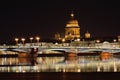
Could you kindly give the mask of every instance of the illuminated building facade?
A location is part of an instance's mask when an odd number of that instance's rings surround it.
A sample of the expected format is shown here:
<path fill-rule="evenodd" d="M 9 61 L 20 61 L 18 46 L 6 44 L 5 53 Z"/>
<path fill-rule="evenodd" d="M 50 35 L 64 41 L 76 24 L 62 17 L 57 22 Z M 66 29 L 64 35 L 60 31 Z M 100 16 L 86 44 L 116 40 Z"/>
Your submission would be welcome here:
<path fill-rule="evenodd" d="M 74 18 L 74 13 L 73 12 L 69 15 L 71 16 L 71 20 L 68 21 L 65 28 L 65 38 L 66 40 L 70 40 L 79 39 L 80 37 L 80 27 L 77 20 Z"/>

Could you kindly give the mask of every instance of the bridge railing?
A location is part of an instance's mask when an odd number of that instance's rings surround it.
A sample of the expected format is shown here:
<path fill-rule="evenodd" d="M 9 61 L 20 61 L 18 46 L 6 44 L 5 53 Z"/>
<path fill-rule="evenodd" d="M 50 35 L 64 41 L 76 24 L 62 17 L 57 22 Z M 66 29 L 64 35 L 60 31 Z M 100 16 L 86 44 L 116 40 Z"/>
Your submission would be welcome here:
<path fill-rule="evenodd" d="M 36 46 L 38 45 L 32 46 L 22 45 L 18 46 L 14 45 L 0 45 L 0 48 L 109 48 L 110 50 L 110 48 L 114 49 L 112 48 L 116 49 L 120 49 L 119 45 L 117 44 L 116 46 L 112 45 L 108 47 L 107 46 L 103 46 L 102 44 L 98 46 L 99 45 L 93 46 L 75 46 L 69 45 L 71 46 L 67 46 L 63 45 L 65 46 L 61 45 L 57 45 L 51 44 L 53 45 L 48 45 Z"/>

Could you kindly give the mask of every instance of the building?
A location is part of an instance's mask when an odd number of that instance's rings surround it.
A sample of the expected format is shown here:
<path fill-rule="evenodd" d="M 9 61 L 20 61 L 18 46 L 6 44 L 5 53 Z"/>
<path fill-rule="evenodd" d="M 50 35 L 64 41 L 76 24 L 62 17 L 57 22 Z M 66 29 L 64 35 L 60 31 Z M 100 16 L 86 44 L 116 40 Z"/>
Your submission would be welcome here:
<path fill-rule="evenodd" d="M 65 29 L 65 38 L 66 40 L 70 40 L 79 39 L 80 37 L 80 27 L 78 23 L 78 19 L 77 21 L 74 17 L 74 13 L 72 12 L 70 15 L 71 19 L 67 22 Z"/>

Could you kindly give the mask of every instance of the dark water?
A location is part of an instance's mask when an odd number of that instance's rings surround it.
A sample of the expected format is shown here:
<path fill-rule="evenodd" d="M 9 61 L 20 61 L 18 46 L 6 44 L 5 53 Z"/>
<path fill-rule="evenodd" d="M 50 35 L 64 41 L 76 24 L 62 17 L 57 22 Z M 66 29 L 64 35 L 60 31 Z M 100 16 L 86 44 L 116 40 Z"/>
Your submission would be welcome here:
<path fill-rule="evenodd" d="M 89 72 L 77 73 L 71 72 L 73 73 L 68 72 L 70 73 L 67 73 L 63 72 L 65 73 L 59 72 L 41 72 L 37 73 L 0 73 L 0 79 L 3 80 L 119 80 L 120 78 L 120 73 L 116 73 L 106 72 L 102 73 L 104 72 L 99 72 L 95 73 L 97 72 L 93 73 L 95 72 Z"/>

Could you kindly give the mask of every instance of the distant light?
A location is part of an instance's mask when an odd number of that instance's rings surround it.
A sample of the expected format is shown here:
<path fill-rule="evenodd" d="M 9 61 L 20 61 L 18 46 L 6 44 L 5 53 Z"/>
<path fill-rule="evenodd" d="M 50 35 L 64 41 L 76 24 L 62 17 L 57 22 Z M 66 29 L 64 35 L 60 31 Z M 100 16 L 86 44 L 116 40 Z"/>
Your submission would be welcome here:
<path fill-rule="evenodd" d="M 30 37 L 30 40 L 33 40 L 33 37 Z"/>
<path fill-rule="evenodd" d="M 72 12 L 71 17 L 74 17 L 74 14 Z"/>
<path fill-rule="evenodd" d="M 65 42 L 65 39 L 63 37 L 62 42 Z"/>
<path fill-rule="evenodd" d="M 114 39 L 112 40 L 115 42 L 118 40 Z"/>
<path fill-rule="evenodd" d="M 25 41 L 25 38 L 20 39 L 23 41 Z"/>
<path fill-rule="evenodd" d="M 40 39 L 40 37 L 36 37 L 36 40 L 39 41 Z"/>
<path fill-rule="evenodd" d="M 101 42 L 99 41 L 101 40 L 96 40 L 97 43 Z"/>
<path fill-rule="evenodd" d="M 80 39 L 77 39 L 77 41 L 80 41 Z"/>
<path fill-rule="evenodd" d="M 55 43 L 55 45 L 58 45 L 58 43 Z"/>
<path fill-rule="evenodd" d="M 20 39 L 16 38 L 15 37 L 15 41 L 18 41 Z"/>

